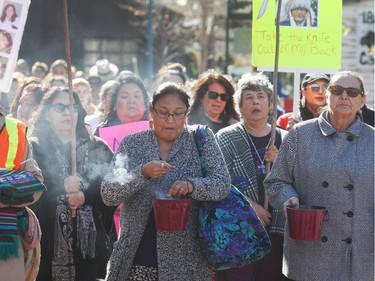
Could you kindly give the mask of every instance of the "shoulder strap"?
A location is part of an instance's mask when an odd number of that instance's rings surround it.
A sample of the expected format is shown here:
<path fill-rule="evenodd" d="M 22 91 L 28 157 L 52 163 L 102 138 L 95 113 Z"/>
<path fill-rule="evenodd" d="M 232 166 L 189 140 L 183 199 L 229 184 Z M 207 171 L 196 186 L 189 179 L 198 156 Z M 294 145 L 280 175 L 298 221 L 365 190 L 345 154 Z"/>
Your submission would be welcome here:
<path fill-rule="evenodd" d="M 205 161 L 203 153 L 204 149 L 205 141 L 206 143 L 207 126 L 199 125 L 197 125 L 196 129 L 194 132 L 194 138 L 196 146 L 197 147 L 200 160 L 201 167 L 203 176 L 205 177 L 206 175 Z"/>

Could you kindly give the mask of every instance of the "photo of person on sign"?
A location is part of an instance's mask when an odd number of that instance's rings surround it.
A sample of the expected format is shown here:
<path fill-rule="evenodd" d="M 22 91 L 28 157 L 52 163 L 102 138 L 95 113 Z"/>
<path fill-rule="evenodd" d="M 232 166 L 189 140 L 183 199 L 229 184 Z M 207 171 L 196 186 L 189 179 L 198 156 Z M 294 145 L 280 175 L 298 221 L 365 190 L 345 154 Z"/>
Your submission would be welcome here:
<path fill-rule="evenodd" d="M 4 27 L 9 30 L 18 29 L 18 21 L 19 15 L 18 15 L 16 6 L 11 2 L 9 3 L 5 3 L 0 19 L 0 26 Z"/>
<path fill-rule="evenodd" d="M 282 9 L 283 13 L 283 17 L 281 17 L 280 26 L 301 27 L 317 27 L 316 13 L 317 1 L 303 0 L 289 0 L 284 4 Z"/>
<path fill-rule="evenodd" d="M 0 52 L 10 53 L 11 48 L 13 44 L 13 42 L 12 35 L 8 32 L 0 29 Z"/>

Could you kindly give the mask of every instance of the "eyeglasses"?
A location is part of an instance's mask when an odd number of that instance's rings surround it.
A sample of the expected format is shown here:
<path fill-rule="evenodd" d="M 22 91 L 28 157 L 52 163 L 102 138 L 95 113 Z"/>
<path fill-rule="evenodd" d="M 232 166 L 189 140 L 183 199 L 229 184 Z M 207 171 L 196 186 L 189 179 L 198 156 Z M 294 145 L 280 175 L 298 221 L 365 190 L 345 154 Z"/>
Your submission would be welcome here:
<path fill-rule="evenodd" d="M 154 111 L 159 118 L 164 119 L 165 119 L 165 120 L 169 118 L 169 116 L 172 116 L 174 120 L 181 120 L 186 117 L 187 112 L 177 113 L 172 113 L 174 114 L 168 113 L 158 112 L 154 107 L 153 109 Z"/>
<path fill-rule="evenodd" d="M 323 91 L 327 90 L 328 86 L 329 85 L 322 85 L 322 86 L 315 84 L 312 85 L 304 88 L 309 88 L 314 92 L 318 92 L 321 88 L 322 90 Z"/>
<path fill-rule="evenodd" d="M 65 111 L 67 108 L 69 111 L 69 104 L 66 104 L 59 103 L 51 105 L 51 109 L 52 107 L 56 112 L 61 113 Z M 77 112 L 79 107 L 77 104 L 73 104 L 73 108 L 74 112 Z"/>
<path fill-rule="evenodd" d="M 342 95 L 344 91 L 346 92 L 349 97 L 356 97 L 360 94 L 362 95 L 364 92 L 360 89 L 350 87 L 346 88 L 339 86 L 331 86 L 330 85 L 329 90 L 333 95 L 339 96 Z"/>
<path fill-rule="evenodd" d="M 208 94 L 208 98 L 213 100 L 217 99 L 218 96 L 220 96 L 221 101 L 228 101 L 230 99 L 230 95 L 227 93 L 220 94 L 214 91 L 208 91 L 207 94 Z"/>

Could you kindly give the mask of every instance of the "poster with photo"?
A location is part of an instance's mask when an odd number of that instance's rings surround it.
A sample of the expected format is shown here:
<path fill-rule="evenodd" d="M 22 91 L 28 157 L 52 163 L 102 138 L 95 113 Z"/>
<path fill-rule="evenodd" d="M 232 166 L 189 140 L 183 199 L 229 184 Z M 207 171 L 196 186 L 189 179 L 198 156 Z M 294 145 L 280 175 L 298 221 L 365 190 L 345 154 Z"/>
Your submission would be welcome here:
<path fill-rule="evenodd" d="M 11 85 L 12 76 L 16 63 L 24 29 L 30 4 L 30 0 L 0 0 L 0 72 L 0 91 L 4 92 L 8 92 Z"/>
<path fill-rule="evenodd" d="M 288 72 L 314 72 L 325 69 L 325 73 L 335 72 L 341 68 L 342 30 L 342 0 L 332 0 L 328 1 L 318 0 L 282 0 L 282 5 L 280 17 L 279 56 L 279 72 Z M 253 7 L 252 46 L 252 67 L 273 69 L 275 58 L 275 52 L 276 30 L 275 26 L 276 8 L 276 1 L 269 1 L 268 5 L 265 9 L 263 4 L 265 0 L 253 0 Z"/>
<path fill-rule="evenodd" d="M 375 18 L 374 11 L 373 7 L 364 7 L 358 9 L 357 16 L 357 29 L 356 36 L 357 34 L 356 43 L 356 62 L 358 68 L 365 69 L 373 71 L 375 63 L 375 51 L 374 28 Z"/>
<path fill-rule="evenodd" d="M 299 28 L 309 28 L 318 27 L 319 23 L 318 16 L 319 15 L 318 10 L 319 0 L 283 0 L 281 5 L 280 18 L 280 26 L 285 26 Z M 276 7 L 278 6 L 276 1 Z"/>

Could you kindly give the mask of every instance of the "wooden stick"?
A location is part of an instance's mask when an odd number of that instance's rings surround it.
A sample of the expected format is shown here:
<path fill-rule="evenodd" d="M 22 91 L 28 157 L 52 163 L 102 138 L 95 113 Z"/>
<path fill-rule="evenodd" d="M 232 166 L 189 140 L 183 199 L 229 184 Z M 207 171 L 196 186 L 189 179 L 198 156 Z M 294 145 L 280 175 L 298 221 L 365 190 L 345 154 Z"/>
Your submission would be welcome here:
<path fill-rule="evenodd" d="M 277 110 L 277 99 L 278 77 L 279 54 L 280 36 L 280 14 L 282 1 L 278 0 L 277 13 L 277 15 L 275 21 L 276 31 L 276 35 L 275 42 L 276 40 L 275 53 L 275 59 L 273 77 L 273 96 L 272 101 L 273 99 L 274 110 L 272 115 L 271 132 L 271 137 L 269 145 L 270 146 L 274 145 L 275 141 L 276 130 Z M 264 207 L 267 211 L 268 205 L 269 203 L 267 195 L 265 191 Z M 270 172 L 271 164 L 268 160 L 266 163 L 266 175 Z"/>
<path fill-rule="evenodd" d="M 66 57 L 68 76 L 69 100 L 69 109 L 71 116 L 71 136 L 72 134 L 71 143 L 72 176 L 76 176 L 76 129 L 75 114 L 73 106 L 74 102 L 73 95 L 72 74 L 71 69 L 71 64 L 70 41 L 69 32 L 68 17 L 68 13 L 67 0 L 63 0 L 63 6 L 64 28 L 64 33 L 65 43 Z M 71 209 L 71 216 L 76 217 L 76 208 Z"/>

